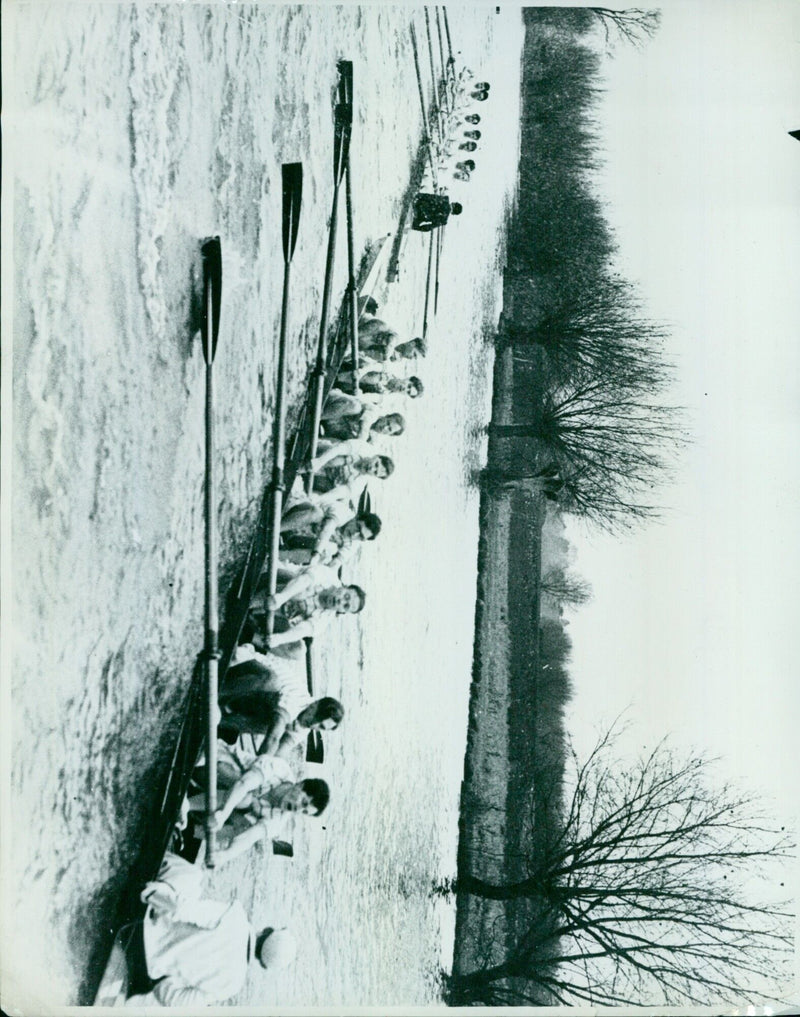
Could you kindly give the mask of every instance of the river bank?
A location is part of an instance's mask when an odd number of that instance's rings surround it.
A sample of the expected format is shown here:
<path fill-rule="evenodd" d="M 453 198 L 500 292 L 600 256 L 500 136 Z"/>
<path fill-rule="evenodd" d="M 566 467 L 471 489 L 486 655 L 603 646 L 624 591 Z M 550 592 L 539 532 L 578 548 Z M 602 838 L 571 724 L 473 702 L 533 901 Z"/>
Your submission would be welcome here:
<path fill-rule="evenodd" d="M 524 868 L 524 852 L 531 839 L 531 789 L 536 764 L 534 716 L 529 711 L 521 712 L 521 704 L 536 698 L 529 693 L 539 667 L 538 650 L 542 532 L 545 517 L 544 498 L 522 491 L 499 493 L 484 492 L 482 499 L 475 642 L 469 725 L 462 791 L 457 879 L 471 874 L 498 884 L 519 875 Z M 453 974 L 457 976 L 504 960 L 506 937 L 516 916 L 508 904 L 458 892 Z M 515 371 L 512 350 L 507 347 L 495 361 L 492 423 L 508 423 L 513 417 Z M 489 446 L 488 469 L 504 459 L 503 443 L 495 439 Z"/>

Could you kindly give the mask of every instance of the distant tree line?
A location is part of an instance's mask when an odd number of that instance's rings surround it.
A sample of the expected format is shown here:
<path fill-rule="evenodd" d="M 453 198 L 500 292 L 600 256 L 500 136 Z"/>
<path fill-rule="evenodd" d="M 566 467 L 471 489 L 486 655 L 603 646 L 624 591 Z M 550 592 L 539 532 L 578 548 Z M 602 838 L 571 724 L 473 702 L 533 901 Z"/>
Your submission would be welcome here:
<path fill-rule="evenodd" d="M 631 41 L 640 41 L 654 32 L 659 20 L 654 12 L 586 8 L 570 9 L 530 8 L 525 13 L 529 34 L 524 61 L 521 165 L 518 208 L 511 225 L 506 286 L 508 308 L 499 342 L 536 353 L 540 366 L 538 384 L 532 386 L 523 424 L 493 426 L 495 437 L 535 441 L 538 468 L 558 473 L 558 491 L 543 490 L 564 509 L 609 530 L 624 529 L 658 512 L 651 492 L 670 467 L 672 457 L 683 440 L 676 409 L 666 403 L 672 370 L 664 355 L 665 328 L 645 315 L 632 285 L 614 269 L 615 241 L 591 179 L 601 160 L 593 112 L 599 95 L 600 57 L 580 37 L 596 24 Z M 495 490 L 504 478 L 496 469 L 489 475 Z"/>
<path fill-rule="evenodd" d="M 522 742 L 514 756 L 515 766 L 522 772 L 522 780 L 527 781 L 526 798 L 532 784 L 536 794 L 539 785 L 546 786 L 547 810 L 553 807 L 552 783 L 564 768 L 567 752 L 567 738 L 564 726 L 564 710 L 574 693 L 569 667 L 571 642 L 562 621 L 543 617 L 538 623 L 538 638 L 530 654 L 515 664 L 516 673 L 511 675 L 511 686 L 514 697 L 509 723 L 510 736 L 518 727 Z M 563 570 L 553 570 L 554 574 Z"/>

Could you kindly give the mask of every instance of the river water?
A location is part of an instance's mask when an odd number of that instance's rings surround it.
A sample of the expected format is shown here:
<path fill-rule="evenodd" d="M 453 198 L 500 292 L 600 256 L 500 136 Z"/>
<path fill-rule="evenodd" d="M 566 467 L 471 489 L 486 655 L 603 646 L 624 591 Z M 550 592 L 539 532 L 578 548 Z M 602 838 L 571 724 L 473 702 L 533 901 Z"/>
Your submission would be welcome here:
<path fill-rule="evenodd" d="M 4 6 L 5 147 L 14 160 L 4 190 L 5 337 L 13 336 L 13 415 L 3 420 L 12 451 L 12 598 L 3 613 L 10 778 L 3 823 L 3 999 L 39 1013 L 54 1004 L 89 1003 L 120 893 L 146 833 L 146 816 L 180 722 L 182 697 L 203 638 L 203 360 L 192 322 L 199 239 L 216 232 L 223 243 L 224 285 L 217 374 L 218 511 L 223 592 L 248 541 L 268 470 L 281 289 L 281 162 L 303 161 L 304 194 L 291 294 L 290 403 L 298 404 L 316 337 L 332 186 L 331 98 L 339 57 L 354 62 L 353 183 L 358 247 L 395 227 L 421 129 L 408 24 L 415 23 L 428 76 L 423 10 L 406 7 L 18 3 Z M 327 738 L 325 766 L 312 768 L 331 782 L 333 800 L 326 814 L 297 828 L 293 860 L 259 854 L 209 878 L 213 896 L 240 895 L 257 924 L 290 923 L 303 943 L 296 963 L 279 978 L 253 974 L 239 1002 L 275 1006 L 423 1004 L 439 1000 L 437 971 L 452 960 L 452 909 L 429 898 L 431 882 L 454 871 L 472 653 L 479 501 L 470 477 L 484 454 L 492 359 L 487 338 L 499 314 L 504 222 L 516 179 L 522 26 L 518 9 L 448 9 L 455 58 L 492 83 L 473 181 L 451 188 L 466 209 L 446 230 L 438 314 L 429 331 L 430 355 L 418 365 L 427 391 L 408 411 L 408 431 L 392 448 L 397 472 L 373 495 L 385 529 L 350 573 L 369 593 L 365 611 L 317 641 L 319 688 L 341 697 L 349 711 L 341 732 Z M 400 329 L 416 335 L 421 324 L 428 239 L 413 233 L 383 312 Z M 342 294 L 346 259 L 341 242 L 334 293 Z"/>

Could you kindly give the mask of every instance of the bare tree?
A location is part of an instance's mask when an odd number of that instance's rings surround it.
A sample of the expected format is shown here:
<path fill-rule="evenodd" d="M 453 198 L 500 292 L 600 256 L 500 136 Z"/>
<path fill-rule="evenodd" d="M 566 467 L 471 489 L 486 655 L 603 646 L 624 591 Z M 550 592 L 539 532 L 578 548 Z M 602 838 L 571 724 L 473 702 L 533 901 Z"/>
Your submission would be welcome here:
<path fill-rule="evenodd" d="M 614 37 L 618 38 L 635 46 L 640 46 L 648 39 L 654 36 L 660 25 L 661 15 L 659 10 L 647 10 L 635 8 L 621 10 L 604 7 L 590 7 L 591 11 L 600 22 L 605 32 L 606 45 L 610 45 Z"/>
<path fill-rule="evenodd" d="M 504 340 L 516 345 L 537 344 L 546 349 L 553 373 L 562 378 L 587 371 L 601 373 L 615 384 L 645 392 L 661 390 L 669 385 L 673 372 L 663 353 L 667 330 L 663 325 L 646 317 L 630 283 L 618 276 L 594 278 L 591 282 L 551 296 L 543 311 L 535 312 L 533 299 L 527 300 L 533 309 L 522 319 L 526 324 L 511 324 Z M 520 302 L 520 311 L 526 310 L 524 297 Z"/>
<path fill-rule="evenodd" d="M 548 570 L 542 577 L 540 583 L 540 589 L 542 593 L 547 595 L 560 604 L 573 607 L 581 606 L 586 604 L 592 599 L 592 589 L 590 583 L 582 577 L 562 567 L 555 567 Z"/>
<path fill-rule="evenodd" d="M 685 440 L 677 422 L 678 410 L 649 399 L 628 386 L 617 386 L 607 376 L 587 374 L 575 376 L 545 392 L 539 428 L 539 438 L 548 454 L 560 467 L 565 483 L 560 502 L 563 508 L 611 530 L 627 528 L 638 521 L 658 514 L 658 509 L 649 499 L 650 493 L 662 477 L 669 474 L 673 456 Z"/>
<path fill-rule="evenodd" d="M 540 459 L 557 467 L 563 484 L 557 496 L 561 508 L 611 531 L 628 529 L 639 521 L 658 515 L 658 507 L 649 501 L 649 495 L 659 480 L 670 472 L 673 456 L 686 440 L 678 424 L 678 410 L 649 399 L 635 387 L 615 383 L 613 377 L 585 371 L 560 382 L 553 380 L 542 394 L 537 419 L 525 424 L 490 424 L 490 434 L 502 438 L 531 438 L 538 442 Z"/>
<path fill-rule="evenodd" d="M 772 865 L 793 857 L 794 842 L 765 818 L 758 798 L 712 779 L 713 761 L 701 756 L 679 757 L 663 742 L 627 769 L 615 750 L 616 732 L 612 727 L 583 763 L 571 752 L 573 774 L 562 823 L 531 860 L 527 877 L 502 886 L 473 876 L 459 876 L 457 890 L 497 900 L 529 898 L 537 909 L 533 920 L 502 963 L 450 979 L 451 1002 L 517 1003 L 534 1002 L 604 1005 L 711 1004 L 769 994 L 792 963 L 791 911 L 786 903 L 752 896 L 755 878 L 770 879 Z"/>

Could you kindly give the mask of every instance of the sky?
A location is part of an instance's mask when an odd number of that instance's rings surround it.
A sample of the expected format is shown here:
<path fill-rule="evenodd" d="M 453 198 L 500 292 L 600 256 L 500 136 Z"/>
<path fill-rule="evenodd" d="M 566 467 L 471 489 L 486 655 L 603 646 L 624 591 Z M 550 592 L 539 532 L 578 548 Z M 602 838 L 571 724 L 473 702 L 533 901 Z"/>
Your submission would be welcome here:
<path fill-rule="evenodd" d="M 579 749 L 593 745 L 598 731 L 625 710 L 631 748 L 649 746 L 668 733 L 677 744 L 722 756 L 721 769 L 772 801 L 777 819 L 798 824 L 800 693 L 800 512 L 800 143 L 786 132 L 800 128 L 800 3 L 708 1 L 665 5 L 658 35 L 638 49 L 619 43 L 605 62 L 606 92 L 597 115 L 607 162 L 597 181 L 619 244 L 622 272 L 636 284 L 649 317 L 668 324 L 669 353 L 678 367 L 672 402 L 683 407 L 691 444 L 679 454 L 675 478 L 659 491 L 663 517 L 625 537 L 607 537 L 570 522 L 567 534 L 578 550 L 575 568 L 593 584 L 593 602 L 569 616 L 576 695 L 567 722 Z"/>

